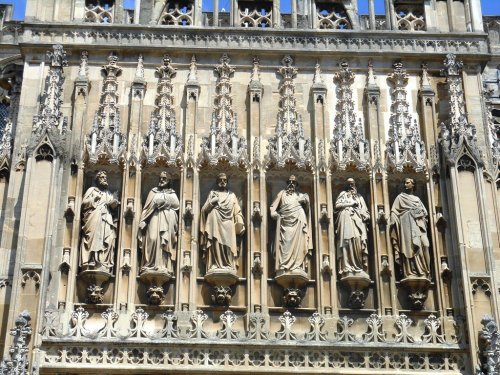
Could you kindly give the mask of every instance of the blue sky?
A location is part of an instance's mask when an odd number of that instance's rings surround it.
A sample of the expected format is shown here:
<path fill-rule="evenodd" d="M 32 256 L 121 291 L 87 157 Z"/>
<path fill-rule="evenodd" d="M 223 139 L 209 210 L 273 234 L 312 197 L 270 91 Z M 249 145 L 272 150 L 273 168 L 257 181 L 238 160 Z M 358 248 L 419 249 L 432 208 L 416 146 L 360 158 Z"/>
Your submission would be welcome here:
<path fill-rule="evenodd" d="M 26 0 L 0 0 L 0 4 L 14 4 L 14 14 L 13 18 L 19 20 L 23 19 L 26 5 Z M 500 15 L 500 0 L 482 0 L 483 15 Z M 358 0 L 360 14 L 368 14 L 368 0 Z M 384 0 L 375 0 L 377 13 L 384 14 L 384 8 L 383 6 Z M 229 9 L 230 0 L 219 0 L 220 7 L 223 8 Z M 126 8 L 133 8 L 134 4 L 134 0 L 124 0 Z M 210 0 L 206 0 L 206 2 L 211 2 Z M 284 3 L 289 1 L 282 1 Z M 210 8 L 209 6 L 204 8 Z"/>

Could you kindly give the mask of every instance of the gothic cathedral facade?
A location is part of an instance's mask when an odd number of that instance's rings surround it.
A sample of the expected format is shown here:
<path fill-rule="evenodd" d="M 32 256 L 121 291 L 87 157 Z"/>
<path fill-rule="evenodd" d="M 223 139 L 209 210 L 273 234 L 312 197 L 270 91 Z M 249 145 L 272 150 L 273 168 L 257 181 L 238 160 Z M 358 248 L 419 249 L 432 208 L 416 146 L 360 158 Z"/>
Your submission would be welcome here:
<path fill-rule="evenodd" d="M 364 1 L 370 11 L 360 16 L 357 0 L 232 0 L 225 8 L 216 0 L 207 5 L 200 0 L 135 0 L 135 9 L 126 9 L 122 0 L 27 0 L 25 21 L 11 21 L 12 6 L 0 5 L 0 342 L 2 375 L 151 374 L 399 374 L 500 375 L 500 44 L 500 17 L 483 17 L 480 0 L 384 0 L 385 15 L 375 14 L 375 0 Z"/>

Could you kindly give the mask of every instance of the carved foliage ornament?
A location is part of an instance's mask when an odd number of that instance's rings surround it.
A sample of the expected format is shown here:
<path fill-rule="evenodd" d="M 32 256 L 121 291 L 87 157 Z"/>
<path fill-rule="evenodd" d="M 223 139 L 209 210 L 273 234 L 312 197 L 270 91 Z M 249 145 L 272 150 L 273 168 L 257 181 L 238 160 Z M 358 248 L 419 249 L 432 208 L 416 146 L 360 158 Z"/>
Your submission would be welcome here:
<path fill-rule="evenodd" d="M 50 67 L 46 78 L 44 91 L 42 95 L 39 113 L 33 117 L 32 135 L 28 149 L 28 153 L 31 154 L 37 149 L 41 147 L 48 147 L 52 157 L 63 154 L 63 147 L 67 125 L 67 118 L 62 115 L 61 107 L 63 100 L 62 95 L 63 91 L 64 77 L 63 67 L 67 66 L 66 53 L 61 45 L 54 45 L 53 50 L 47 52 L 47 57 L 50 61 Z"/>
<path fill-rule="evenodd" d="M 405 167 L 411 167 L 417 172 L 423 171 L 425 167 L 425 146 L 421 139 L 419 127 L 416 119 L 411 116 L 409 112 L 409 104 L 407 100 L 407 92 L 406 88 L 408 81 L 408 75 L 402 64 L 399 62 L 394 64 L 394 71 L 389 75 L 389 79 L 393 84 L 393 93 L 392 112 L 390 120 L 389 133 L 389 139 L 387 143 L 387 154 L 389 166 L 401 173 Z"/>
<path fill-rule="evenodd" d="M 245 138 L 239 136 L 238 131 L 237 117 L 233 110 L 232 103 L 230 78 L 234 71 L 233 67 L 229 64 L 231 60 L 225 53 L 220 60 L 220 64 L 216 66 L 214 70 L 218 75 L 218 80 L 216 88 L 217 95 L 215 101 L 215 106 L 213 110 L 209 136 L 203 138 L 199 162 L 199 166 L 207 162 L 210 166 L 214 166 L 223 161 L 227 161 L 232 166 L 247 166 L 248 162 L 247 143 Z"/>
<path fill-rule="evenodd" d="M 357 121 L 354 109 L 354 102 L 352 96 L 352 86 L 355 76 L 345 61 L 340 64 L 340 71 L 336 73 L 334 79 L 338 85 L 337 115 L 335 121 L 336 124 L 331 142 L 331 159 L 334 167 L 341 170 L 345 170 L 348 165 L 353 165 L 360 170 L 364 170 L 369 168 L 369 149 L 367 140 L 365 139 L 364 128 L 360 117 Z"/>
<path fill-rule="evenodd" d="M 297 73 L 297 69 L 293 65 L 293 59 L 287 55 L 282 60 L 282 65 L 277 71 L 283 78 L 280 88 L 280 108 L 278 113 L 277 122 L 275 130 L 275 136 L 269 139 L 268 152 L 266 159 L 266 163 L 267 167 L 276 166 L 282 168 L 288 163 L 292 163 L 301 168 L 313 166 L 313 157 L 311 144 L 311 140 L 304 137 L 304 129 L 301 116 L 297 112 L 295 94 L 295 86 L 294 79 Z"/>
<path fill-rule="evenodd" d="M 491 375 L 500 373 L 500 334 L 498 330 L 498 326 L 493 317 L 486 315 L 482 320 L 483 328 L 480 334 L 480 338 L 482 346 L 482 362 L 480 367 L 479 365 L 477 374 Z"/>
<path fill-rule="evenodd" d="M 458 60 L 455 55 L 450 53 L 446 57 L 444 61 L 445 69 L 441 72 L 447 79 L 447 84 L 449 96 L 450 110 L 450 118 L 447 123 L 441 123 L 441 129 L 440 140 L 448 163 L 454 165 L 460 158 L 465 153 L 469 154 L 474 160 L 478 164 L 482 165 L 482 158 L 477 145 L 476 126 L 468 122 L 465 110 L 464 94 L 462 84 L 461 72 L 463 65 L 462 61 Z"/>
<path fill-rule="evenodd" d="M 155 70 L 159 77 L 157 93 L 155 103 L 155 108 L 151 116 L 150 122 L 149 131 L 144 140 L 144 152 L 147 163 L 152 164 L 162 162 L 169 166 L 178 165 L 182 163 L 182 140 L 176 129 L 176 117 L 174 103 L 172 79 L 176 74 L 176 69 L 172 67 L 171 58 L 166 54 L 163 59 L 163 64 Z"/>
<path fill-rule="evenodd" d="M 29 313 L 25 309 L 18 317 L 15 322 L 15 327 L 9 332 L 13 337 L 13 342 L 9 350 L 9 356 L 5 358 L 0 364 L 0 374 L 5 375 L 28 375 L 28 367 L 29 363 L 28 356 L 29 349 L 28 346 L 29 338 L 32 333 L 32 329 L 30 323 L 31 318 Z"/>
<path fill-rule="evenodd" d="M 125 135 L 121 132 L 120 113 L 118 102 L 118 84 L 117 77 L 122 73 L 122 68 L 117 65 L 118 57 L 112 53 L 108 58 L 108 63 L 102 67 L 105 77 L 103 81 L 103 86 L 100 99 L 100 104 L 94 120 L 90 134 L 87 140 L 87 151 L 90 163 L 96 163 L 100 160 L 104 160 L 110 163 L 117 163 L 123 160 L 125 149 Z"/>

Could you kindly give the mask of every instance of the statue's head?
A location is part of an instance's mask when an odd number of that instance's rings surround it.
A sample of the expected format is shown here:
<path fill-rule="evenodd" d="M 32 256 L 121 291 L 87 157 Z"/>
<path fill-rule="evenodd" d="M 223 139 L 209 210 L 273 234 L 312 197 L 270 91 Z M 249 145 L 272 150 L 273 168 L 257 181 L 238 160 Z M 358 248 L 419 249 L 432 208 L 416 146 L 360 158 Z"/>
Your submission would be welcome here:
<path fill-rule="evenodd" d="M 216 182 L 218 187 L 221 189 L 225 189 L 227 185 L 228 181 L 227 175 L 224 173 L 220 173 L 217 177 L 217 178 Z"/>
<path fill-rule="evenodd" d="M 159 179 L 158 186 L 160 189 L 164 189 L 168 187 L 169 187 L 171 181 L 171 177 L 169 173 L 164 171 L 160 173 Z"/>
<path fill-rule="evenodd" d="M 356 190 L 356 184 L 354 179 L 353 178 L 349 178 L 346 180 L 346 184 L 349 190 Z"/>
<path fill-rule="evenodd" d="M 294 191 L 296 190 L 298 186 L 298 182 L 295 175 L 290 175 L 289 179 L 287 181 L 287 190 L 290 191 Z"/>
<path fill-rule="evenodd" d="M 95 179 L 95 183 L 96 183 L 98 187 L 106 188 L 108 187 L 107 176 L 106 172 L 104 171 L 99 171 L 96 175 Z"/>
<path fill-rule="evenodd" d="M 407 192 L 411 192 L 415 189 L 416 183 L 415 185 L 415 180 L 411 178 L 406 178 L 405 181 L 405 189 Z"/>

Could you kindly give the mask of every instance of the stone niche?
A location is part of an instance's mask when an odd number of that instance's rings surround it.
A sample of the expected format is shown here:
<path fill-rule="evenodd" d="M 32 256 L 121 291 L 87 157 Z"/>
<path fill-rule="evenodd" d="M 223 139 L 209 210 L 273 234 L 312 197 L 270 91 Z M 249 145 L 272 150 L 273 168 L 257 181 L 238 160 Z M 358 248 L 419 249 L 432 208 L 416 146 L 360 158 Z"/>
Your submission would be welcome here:
<path fill-rule="evenodd" d="M 198 225 L 192 229 L 192 233 L 196 238 L 198 245 L 200 240 L 200 228 L 201 210 L 207 199 L 209 192 L 216 188 L 216 183 L 217 175 L 222 172 L 226 173 L 228 178 L 228 182 L 227 186 L 228 190 L 234 193 L 238 199 L 244 220 L 245 229 L 245 235 L 237 237 L 239 252 L 238 258 L 236 262 L 236 274 L 233 280 L 226 282 L 222 281 L 215 285 L 218 280 L 206 280 L 206 266 L 200 245 L 197 249 L 198 253 L 198 260 L 196 276 L 197 289 L 196 290 L 196 305 L 205 309 L 218 309 L 222 306 L 229 307 L 232 309 L 245 308 L 247 305 L 246 290 L 248 257 L 247 238 L 250 226 L 247 210 L 246 203 L 248 199 L 247 190 L 247 173 L 236 168 L 218 169 L 201 169 L 199 181 L 199 206 L 194 209 L 195 220 L 192 221 Z M 234 280 L 237 276 L 238 280 Z"/>
<path fill-rule="evenodd" d="M 284 309 L 292 308 L 298 311 L 302 310 L 314 309 L 316 305 L 316 293 L 318 273 L 316 258 L 316 244 L 315 240 L 316 222 L 314 210 L 316 200 L 314 195 L 313 178 L 312 174 L 307 171 L 295 170 L 288 171 L 280 170 L 271 170 L 266 175 L 266 181 L 267 203 L 263 210 L 262 214 L 268 216 L 267 241 L 267 255 L 268 298 L 267 303 L 271 311 L 272 310 L 280 311 Z M 300 278 L 296 281 L 292 281 L 289 288 L 280 285 L 276 278 L 277 274 L 276 269 L 276 260 L 273 251 L 273 247 L 277 228 L 276 221 L 271 218 L 269 208 L 280 191 L 286 188 L 286 182 L 291 174 L 295 175 L 298 182 L 298 191 L 309 195 L 311 211 L 311 221 L 312 227 L 310 231 L 312 235 L 311 241 L 313 246 L 313 249 L 309 256 L 308 268 L 305 273 L 307 280 Z"/>
<path fill-rule="evenodd" d="M 76 250 L 78 254 L 78 272 L 76 288 L 75 287 L 76 295 L 75 302 L 79 304 L 85 303 L 92 304 L 112 304 L 114 300 L 114 288 L 116 277 L 117 254 L 119 249 L 118 245 L 120 229 L 120 218 L 123 207 L 122 196 L 122 181 L 123 177 L 121 172 L 107 166 L 94 168 L 86 171 L 84 177 L 84 186 L 79 203 L 81 205 L 82 200 L 85 193 L 90 187 L 95 186 L 95 181 L 96 173 L 100 171 L 105 171 L 107 175 L 108 189 L 113 193 L 115 193 L 117 198 L 121 204 L 117 209 L 113 211 L 113 217 L 117 227 L 117 235 L 115 249 L 115 253 L 113 257 L 114 266 L 110 271 L 110 276 L 103 273 L 82 272 L 80 261 L 80 250 L 82 239 L 81 227 L 83 214 L 80 206 L 80 222 L 78 247 Z"/>
<path fill-rule="evenodd" d="M 156 305 L 173 307 L 175 300 L 177 280 L 178 279 L 177 270 L 178 261 L 182 261 L 180 249 L 180 233 L 182 217 L 180 208 L 177 213 L 179 218 L 179 224 L 178 241 L 176 249 L 177 260 L 173 265 L 173 275 L 164 283 L 155 281 L 153 285 L 142 277 L 141 279 L 140 270 L 141 259 L 143 255 L 138 244 L 136 249 L 132 250 L 132 254 L 136 254 L 137 267 L 130 271 L 134 273 L 133 277 L 136 277 L 136 294 L 135 296 L 136 304 L 152 304 L 153 299 L 150 295 L 152 291 L 150 288 L 159 288 L 155 293 L 159 300 L 154 303 Z M 170 186 L 176 193 L 180 199 L 180 173 L 179 168 L 151 166 L 152 167 L 146 167 L 142 170 L 141 181 L 141 200 L 140 204 L 136 205 L 135 219 L 138 225 L 141 218 L 142 211 L 148 195 L 150 191 L 158 185 L 159 176 L 161 172 L 167 172 L 170 176 L 172 180 Z M 131 234 L 136 240 L 138 233 L 138 228 Z"/>
<path fill-rule="evenodd" d="M 374 247 L 373 239 L 374 233 L 379 228 L 373 228 L 372 223 L 374 218 L 370 217 L 370 219 L 367 223 L 368 251 L 368 274 L 370 281 L 358 286 L 350 285 L 345 281 L 341 281 L 341 275 L 339 275 L 339 262 L 338 239 L 336 233 L 334 242 L 335 254 L 335 268 L 332 272 L 332 276 L 336 282 L 339 307 L 343 309 L 362 309 L 373 310 L 377 309 L 376 286 L 375 280 L 377 280 L 375 266 L 376 257 L 379 256 L 379 250 Z M 352 177 L 355 181 L 358 194 L 362 196 L 371 215 L 373 217 L 373 210 L 371 198 L 370 182 L 368 173 L 361 171 L 343 172 L 334 172 L 332 178 L 332 200 L 334 209 L 337 199 L 340 193 L 345 190 L 347 185 L 346 180 Z M 335 208 L 331 218 L 333 225 L 332 231 L 335 231 L 335 225 L 336 215 Z"/>
<path fill-rule="evenodd" d="M 430 282 L 424 281 L 412 283 L 404 281 L 403 270 L 397 262 L 396 263 L 394 250 L 391 241 L 387 246 L 393 260 L 393 264 L 389 265 L 394 268 L 394 275 L 397 292 L 397 298 L 398 308 L 402 310 L 409 310 L 436 311 L 437 307 L 435 259 L 434 261 L 435 254 L 431 229 L 429 220 L 432 213 L 428 203 L 427 186 L 424 174 L 409 173 L 403 175 L 389 174 L 389 193 L 390 209 L 392 209 L 393 204 L 397 196 L 404 191 L 405 178 L 411 178 L 416 181 L 416 185 L 414 193 L 423 203 L 428 213 L 427 234 L 430 244 L 429 252 L 430 258 L 429 264 L 430 270 Z M 388 221 L 387 228 L 388 234 L 390 237 L 390 211 L 386 213 Z M 409 290 L 413 289 L 413 293 Z"/>

